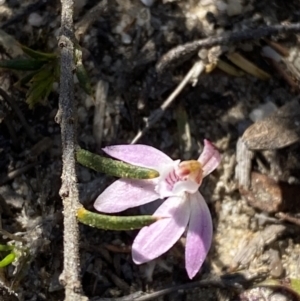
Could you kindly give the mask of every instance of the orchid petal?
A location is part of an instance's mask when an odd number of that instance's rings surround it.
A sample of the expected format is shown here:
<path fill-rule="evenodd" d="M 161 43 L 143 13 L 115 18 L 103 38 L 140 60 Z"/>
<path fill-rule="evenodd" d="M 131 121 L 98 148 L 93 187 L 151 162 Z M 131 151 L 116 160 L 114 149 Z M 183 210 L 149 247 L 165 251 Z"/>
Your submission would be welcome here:
<path fill-rule="evenodd" d="M 209 174 L 214 170 L 215 170 L 221 161 L 221 156 L 219 152 L 215 146 L 209 141 L 205 139 L 204 142 L 204 147 L 203 151 L 198 159 L 202 166 L 203 172 L 203 177 L 207 176 Z"/>
<path fill-rule="evenodd" d="M 186 195 L 179 197 L 170 197 L 157 209 L 153 216 L 159 217 L 163 217 L 163 218 L 149 226 L 142 228 L 133 243 L 132 250 L 132 255 L 133 261 L 137 264 L 145 263 L 158 257 L 170 249 L 178 240 L 185 231 L 190 215 L 190 206 L 186 199 Z"/>
<path fill-rule="evenodd" d="M 94 204 L 95 209 L 100 212 L 111 213 L 120 212 L 132 207 L 134 207 L 148 203 L 153 201 L 159 198 L 159 196 L 154 189 L 156 184 L 156 180 L 141 180 L 125 179 L 121 179 L 114 182 L 101 193 L 96 200 Z"/>
<path fill-rule="evenodd" d="M 185 180 L 187 181 L 180 181 L 176 183 L 175 183 L 172 193 L 173 191 L 173 194 L 177 195 L 183 192 L 191 193 L 195 193 L 199 188 L 199 184 L 194 181 L 190 180 Z"/>
<path fill-rule="evenodd" d="M 211 245 L 213 232 L 213 227 L 211 215 L 208 207 L 202 195 L 198 192 L 190 195 L 190 206 L 191 213 L 186 240 L 185 257 L 186 270 L 190 279 L 194 277 L 201 267 L 206 257 Z"/>
<path fill-rule="evenodd" d="M 160 175 L 160 177 L 157 183 L 157 185 L 155 189 L 159 194 L 161 198 L 165 198 L 174 195 L 173 189 L 172 188 L 166 179 L 173 170 L 177 167 L 178 167 L 180 160 L 174 160 L 176 161 L 172 161 L 172 163 L 166 164 L 158 167 L 157 169 Z"/>
<path fill-rule="evenodd" d="M 142 167 L 151 168 L 156 169 L 162 165 L 169 164 L 173 162 L 173 160 L 161 151 L 150 146 L 144 145 L 116 145 L 114 146 L 110 146 L 103 148 L 103 151 L 112 157 L 134 165 L 138 165 Z"/>

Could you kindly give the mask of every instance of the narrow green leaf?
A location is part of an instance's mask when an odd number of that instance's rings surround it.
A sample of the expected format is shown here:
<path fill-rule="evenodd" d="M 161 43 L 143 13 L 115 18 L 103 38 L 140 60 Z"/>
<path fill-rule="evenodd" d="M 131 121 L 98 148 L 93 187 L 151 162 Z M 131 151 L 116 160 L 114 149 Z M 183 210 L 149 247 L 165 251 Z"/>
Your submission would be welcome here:
<path fill-rule="evenodd" d="M 93 93 L 89 77 L 88 76 L 87 72 L 83 64 L 80 64 L 76 65 L 76 75 L 78 79 L 80 87 L 84 90 L 85 93 L 91 96 L 93 96 Z"/>
<path fill-rule="evenodd" d="M 26 101 L 31 109 L 38 103 L 42 103 L 48 96 L 52 89 L 52 86 L 54 79 L 52 76 L 50 76 L 42 81 L 40 81 L 34 82 L 28 92 L 27 95 Z"/>
<path fill-rule="evenodd" d="M 27 92 L 27 97 L 26 101 L 29 105 L 30 108 L 32 108 L 38 103 L 43 103 L 47 98 L 52 90 L 53 83 L 55 80 L 56 76 L 55 71 L 56 73 L 56 65 L 55 60 L 53 64 L 53 62 L 49 63 L 39 70 L 32 78 L 30 82 L 30 87 L 28 91 Z"/>
<path fill-rule="evenodd" d="M 10 251 L 14 249 L 16 247 L 9 245 L 1 245 L 0 243 L 0 251 Z"/>
<path fill-rule="evenodd" d="M 27 74 L 23 77 L 17 82 L 13 85 L 18 88 L 19 88 L 29 83 L 32 79 L 37 73 L 38 72 L 40 71 L 38 70 L 31 72 Z"/>
<path fill-rule="evenodd" d="M 284 289 L 292 293 L 298 297 L 299 300 L 300 298 L 300 279 L 294 278 L 287 278 L 283 279 L 267 279 L 261 282 L 254 286 L 261 287 L 272 287 L 277 288 Z"/>
<path fill-rule="evenodd" d="M 76 42 L 74 46 L 75 48 L 74 52 L 76 71 L 76 75 L 78 79 L 79 83 L 79 84 L 81 87 L 88 95 L 93 96 L 93 93 L 89 77 L 87 72 L 83 64 L 82 59 L 82 50 L 79 44 L 77 43 Z"/>
<path fill-rule="evenodd" d="M 159 219 L 150 215 L 130 216 L 112 216 L 95 213 L 91 212 L 87 210 L 83 208 L 78 209 L 77 214 L 78 221 L 88 226 L 100 229 L 109 230 L 114 230 L 121 231 L 139 229 L 145 226 L 147 226 L 157 221 Z"/>
<path fill-rule="evenodd" d="M 158 177 L 159 175 L 158 171 L 154 170 L 129 164 L 121 161 L 115 160 L 97 155 L 90 152 L 86 150 L 78 148 L 76 152 L 76 158 L 77 162 L 84 166 L 99 172 L 105 173 L 114 176 L 122 178 L 139 179 L 150 179 Z"/>
<path fill-rule="evenodd" d="M 13 262 L 16 257 L 17 256 L 13 253 L 11 253 L 9 254 L 3 258 L 0 262 L 0 268 L 1 268 L 5 267 Z"/>
<path fill-rule="evenodd" d="M 35 76 L 32 78 L 32 82 L 44 81 L 44 80 L 49 78 L 50 75 L 51 77 L 53 73 L 53 69 L 54 69 L 52 64 L 47 64 L 37 72 Z"/>
<path fill-rule="evenodd" d="M 4 60 L 0 61 L 0 68 L 16 70 L 23 71 L 31 71 L 40 69 L 45 63 L 45 61 L 36 60 L 30 59 L 13 59 L 9 60 Z"/>
<path fill-rule="evenodd" d="M 290 286 L 293 291 L 297 293 L 300 298 L 300 279 L 292 279 L 294 278 L 290 279 Z"/>
<path fill-rule="evenodd" d="M 20 46 L 24 53 L 31 57 L 32 58 L 38 60 L 42 60 L 46 61 L 53 60 L 58 58 L 57 54 L 53 53 L 46 53 L 34 50 L 26 46 L 20 44 Z"/>

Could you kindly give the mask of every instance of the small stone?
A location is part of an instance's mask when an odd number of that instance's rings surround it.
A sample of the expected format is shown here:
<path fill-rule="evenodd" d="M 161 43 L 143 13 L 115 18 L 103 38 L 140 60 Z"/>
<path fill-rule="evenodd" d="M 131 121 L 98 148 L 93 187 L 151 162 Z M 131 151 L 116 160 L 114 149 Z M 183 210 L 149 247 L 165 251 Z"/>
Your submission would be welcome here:
<path fill-rule="evenodd" d="M 242 137 L 243 141 L 249 149 L 256 150 L 261 150 L 265 149 L 269 150 L 278 149 L 288 146 L 300 140 L 300 105 L 297 99 L 293 99 L 295 100 L 290 101 L 278 109 L 269 116 L 261 120 L 256 122 L 247 129 L 244 133 Z"/>
<path fill-rule="evenodd" d="M 238 15 L 242 13 L 243 7 L 240 0 L 228 0 L 227 11 L 228 16 L 234 16 Z"/>
<path fill-rule="evenodd" d="M 300 185 L 291 185 L 285 182 L 277 182 L 265 175 L 255 172 L 251 172 L 251 187 L 249 190 L 242 187 L 239 188 L 241 193 L 245 198 L 249 205 L 265 212 L 272 213 L 283 211 L 299 212 L 299 204 L 295 196 L 300 194 Z"/>
<path fill-rule="evenodd" d="M 280 256 L 279 251 L 277 250 L 271 249 L 268 251 L 269 255 L 269 265 L 270 275 L 275 278 L 279 278 L 283 275 L 284 271 L 284 270 Z"/>
<path fill-rule="evenodd" d="M 43 20 L 42 16 L 36 13 L 31 13 L 28 18 L 28 23 L 32 26 L 36 27 L 40 27 L 42 25 L 43 21 Z"/>
<path fill-rule="evenodd" d="M 140 0 L 144 5 L 149 7 L 153 5 L 155 1 L 156 0 Z"/>
<path fill-rule="evenodd" d="M 249 114 L 249 118 L 254 122 L 261 120 L 266 117 L 267 117 L 277 109 L 277 107 L 274 103 L 269 101 L 264 104 L 261 105 L 256 108 Z"/>
<path fill-rule="evenodd" d="M 251 177 L 251 188 L 248 190 L 240 189 L 241 194 L 244 196 L 249 205 L 256 208 L 266 212 L 276 212 L 281 211 L 280 208 L 282 204 L 282 197 L 280 188 L 274 180 L 269 178 L 265 175 L 254 172 L 252 172 Z"/>
<path fill-rule="evenodd" d="M 121 37 L 123 44 L 129 45 L 127 44 L 130 44 L 132 41 L 132 37 L 129 35 L 125 33 L 123 33 L 122 35 L 121 33 Z"/>

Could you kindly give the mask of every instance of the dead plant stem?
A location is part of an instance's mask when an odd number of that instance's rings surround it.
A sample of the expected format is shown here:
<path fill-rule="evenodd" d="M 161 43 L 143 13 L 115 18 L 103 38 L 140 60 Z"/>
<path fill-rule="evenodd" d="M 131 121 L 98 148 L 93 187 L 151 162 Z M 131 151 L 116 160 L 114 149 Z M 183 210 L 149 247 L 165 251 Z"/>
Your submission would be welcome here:
<path fill-rule="evenodd" d="M 61 128 L 62 154 L 62 185 L 60 191 L 60 195 L 63 201 L 64 231 L 63 245 L 64 251 L 64 258 L 63 271 L 60 276 L 60 280 L 65 287 L 65 301 L 84 300 L 88 299 L 82 296 L 82 289 L 80 280 L 79 265 L 79 234 L 78 225 L 76 217 L 76 210 L 79 206 L 79 197 L 75 164 L 76 128 L 77 119 L 74 95 L 73 72 L 74 68 L 74 29 L 73 20 L 74 0 L 61 0 L 62 7 L 61 12 L 61 30 L 58 43 L 60 50 L 61 63 L 59 109 L 56 118 Z"/>

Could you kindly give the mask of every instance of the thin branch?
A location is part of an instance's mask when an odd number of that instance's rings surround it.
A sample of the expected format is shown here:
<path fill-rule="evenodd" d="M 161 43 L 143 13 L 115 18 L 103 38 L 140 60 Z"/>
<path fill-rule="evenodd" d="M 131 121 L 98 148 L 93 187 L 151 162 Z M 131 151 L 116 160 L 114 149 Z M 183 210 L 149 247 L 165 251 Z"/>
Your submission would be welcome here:
<path fill-rule="evenodd" d="M 227 32 L 219 36 L 193 41 L 176 47 L 167 52 L 158 62 L 156 65 L 156 71 L 159 78 L 167 69 L 171 69 L 181 64 L 193 56 L 198 51 L 202 48 L 210 48 L 217 45 L 226 45 L 250 40 L 254 40 L 269 36 L 276 35 L 283 33 L 295 33 L 300 32 L 300 23 L 294 23 L 296 24 L 279 25 L 263 26 L 259 28 L 230 33 Z M 188 73 L 180 85 L 175 90 L 158 110 L 157 110 L 146 119 L 146 125 L 144 129 L 138 132 L 134 139 L 131 141 L 131 145 L 137 142 L 147 131 L 150 128 L 163 116 L 165 110 L 187 83 L 186 79 L 190 73 Z M 184 83 L 183 87 L 180 86 Z"/>
<path fill-rule="evenodd" d="M 61 128 L 62 152 L 62 185 L 60 191 L 60 195 L 63 201 L 64 229 L 64 260 L 63 271 L 60 276 L 60 280 L 65 287 L 65 301 L 84 300 L 88 300 L 81 295 L 82 291 L 79 272 L 79 235 L 78 224 L 76 218 L 76 210 L 79 206 L 79 197 L 75 164 L 76 117 L 76 110 L 74 98 L 74 85 L 73 81 L 74 59 L 74 35 L 73 18 L 74 0 L 61 0 L 62 7 L 61 14 L 61 31 L 59 39 L 59 43 L 61 59 L 59 110 L 56 119 Z"/>
<path fill-rule="evenodd" d="M 190 42 L 176 47 L 167 52 L 158 62 L 156 66 L 156 70 L 159 76 L 160 75 L 165 72 L 166 68 L 171 68 L 177 65 L 181 64 L 192 56 L 198 51 L 202 48 L 210 48 L 217 45 L 226 45 L 245 41 L 254 40 L 269 36 L 276 35 L 283 33 L 295 33 L 300 32 L 300 23 L 294 23 L 296 24 L 277 25 L 263 26 L 256 29 L 252 29 L 230 33 L 227 32 L 219 36 L 213 37 L 208 38 Z"/>
<path fill-rule="evenodd" d="M 137 298 L 145 294 L 141 291 L 138 291 L 129 295 L 123 296 L 125 297 L 111 298 L 102 298 L 96 297 L 91 299 L 91 301 L 132 301 L 137 300 Z"/>
<path fill-rule="evenodd" d="M 19 176 L 30 170 L 32 168 L 38 164 L 38 162 L 33 163 L 29 164 L 17 169 L 10 172 L 5 176 L 3 176 L 0 180 L 0 186 L 3 185 Z"/>
<path fill-rule="evenodd" d="M 108 1 L 106 0 L 102 0 L 97 4 L 85 13 L 85 14 L 77 24 L 75 24 L 75 33 L 76 37 L 78 40 L 85 35 L 85 34 L 89 28 L 93 23 L 99 19 L 99 16 L 103 16 L 103 13 L 108 10 Z"/>
<path fill-rule="evenodd" d="M 281 212 L 280 212 L 275 215 L 283 221 L 287 221 L 296 225 L 300 226 L 300 219 L 291 215 L 287 213 Z"/>
<path fill-rule="evenodd" d="M 156 299 L 159 297 L 176 292 L 180 290 L 186 290 L 203 287 L 208 287 L 210 286 L 220 288 L 225 288 L 225 286 L 222 280 L 202 280 L 194 282 L 184 284 L 182 285 L 177 285 L 148 294 L 147 295 L 136 298 L 135 301 L 147 301 L 151 300 Z"/>
<path fill-rule="evenodd" d="M 185 291 L 192 290 L 198 288 L 205 288 L 212 287 L 227 290 L 239 290 L 246 286 L 253 283 L 254 280 L 258 279 L 262 276 L 259 273 L 251 275 L 252 274 L 235 273 L 237 274 L 232 274 L 220 276 L 216 276 L 212 279 L 201 280 L 187 283 L 180 285 L 176 285 L 147 294 L 140 296 L 141 292 L 139 291 L 136 296 L 132 294 L 130 295 L 119 298 L 94 298 L 90 301 L 142 301 L 157 300 L 157 298 L 179 291 Z"/>
<path fill-rule="evenodd" d="M 160 107 L 160 108 L 154 111 L 146 120 L 146 125 L 143 129 L 139 131 L 135 137 L 131 142 L 131 144 L 135 144 L 156 122 L 162 117 L 165 111 L 176 98 L 179 94 L 190 81 L 193 80 L 199 76 L 204 69 L 205 68 L 204 64 L 200 61 L 197 61 L 192 67 L 183 79 L 176 88 L 171 94 L 163 103 Z"/>
<path fill-rule="evenodd" d="M 96 142 L 97 147 L 101 149 L 101 146 L 103 134 L 105 115 L 107 102 L 108 91 L 109 87 L 108 83 L 102 80 L 99 80 L 96 86 L 96 91 L 94 116 L 93 123 L 93 135 Z"/>

